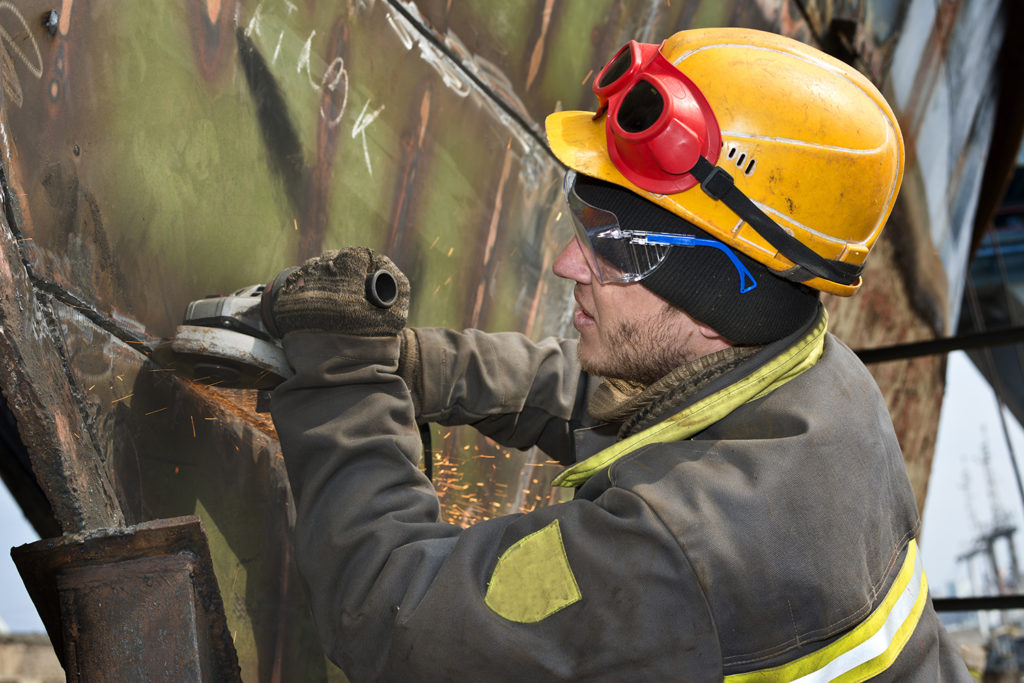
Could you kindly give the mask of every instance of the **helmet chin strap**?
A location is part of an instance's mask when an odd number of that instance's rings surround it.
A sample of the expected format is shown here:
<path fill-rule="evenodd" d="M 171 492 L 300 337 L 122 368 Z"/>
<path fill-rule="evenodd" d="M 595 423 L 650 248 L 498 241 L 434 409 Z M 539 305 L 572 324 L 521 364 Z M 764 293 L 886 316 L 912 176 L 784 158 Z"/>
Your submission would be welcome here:
<path fill-rule="evenodd" d="M 713 199 L 724 202 L 726 206 L 751 226 L 762 237 L 782 254 L 795 263 L 797 267 L 785 272 L 775 272 L 781 277 L 796 282 L 802 282 L 817 277 L 844 285 L 855 285 L 864 267 L 856 265 L 825 259 L 787 232 L 761 210 L 740 190 L 735 185 L 732 176 L 722 168 L 713 164 L 701 155 L 690 172 L 700 183 L 702 190 Z"/>

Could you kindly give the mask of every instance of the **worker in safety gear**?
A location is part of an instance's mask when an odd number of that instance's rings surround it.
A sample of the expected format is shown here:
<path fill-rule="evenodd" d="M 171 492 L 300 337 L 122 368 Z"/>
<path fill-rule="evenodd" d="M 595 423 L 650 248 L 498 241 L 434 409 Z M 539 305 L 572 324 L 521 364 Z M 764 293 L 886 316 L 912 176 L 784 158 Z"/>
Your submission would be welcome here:
<path fill-rule="evenodd" d="M 938 681 L 971 680 L 932 608 L 917 542 L 918 514 L 886 406 L 871 376 L 850 350 L 829 333 L 819 291 L 851 295 L 861 283 L 860 271 L 892 208 L 901 180 L 905 152 L 893 112 L 868 80 L 842 63 L 794 40 L 750 29 L 682 31 L 658 45 L 630 42 L 609 60 L 593 82 L 598 112 L 558 112 L 546 120 L 552 152 L 567 166 L 563 190 L 575 231 L 553 265 L 555 274 L 574 281 L 576 338 L 533 342 L 518 334 L 406 327 L 409 283 L 389 259 L 362 247 L 327 253 L 276 279 L 266 307 L 296 373 L 273 394 L 272 410 L 295 499 L 297 557 L 325 648 L 353 680 L 821 681 L 832 680 Z M 420 469 L 419 423 L 468 424 L 508 448 L 539 447 L 566 466 L 555 484 L 576 489 L 573 501 L 463 527 L 440 522 L 438 497 Z M 366 275 L 382 270 L 393 275 L 395 290 L 383 302 L 365 297 Z"/>

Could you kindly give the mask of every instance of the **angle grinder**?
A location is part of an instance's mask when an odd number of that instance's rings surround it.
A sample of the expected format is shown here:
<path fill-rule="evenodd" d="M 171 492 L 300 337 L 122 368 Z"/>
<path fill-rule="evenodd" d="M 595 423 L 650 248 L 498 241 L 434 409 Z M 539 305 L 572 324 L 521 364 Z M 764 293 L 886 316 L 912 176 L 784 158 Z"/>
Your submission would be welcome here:
<path fill-rule="evenodd" d="M 153 360 L 179 375 L 198 383 L 228 388 L 270 390 L 292 375 L 270 313 L 277 291 L 293 268 L 284 271 L 269 284 L 246 287 L 226 296 L 205 297 L 188 304 L 182 324 L 177 327 L 174 337 L 159 343 L 153 349 Z M 398 288 L 394 275 L 382 269 L 367 275 L 365 290 L 366 299 L 375 306 L 388 309 L 397 300 Z"/>
<path fill-rule="evenodd" d="M 269 391 L 294 374 L 288 363 L 270 312 L 280 286 L 295 267 L 282 272 L 269 285 L 254 285 L 239 290 L 227 296 L 210 296 L 189 303 L 183 320 L 172 339 L 162 341 L 152 349 L 153 360 L 181 376 L 198 383 L 236 389 L 255 389 L 259 391 L 256 403 L 256 412 L 270 412 Z M 365 296 L 370 303 L 381 308 L 390 308 L 398 299 L 398 282 L 389 271 L 381 269 L 368 275 L 365 281 Z M 424 451 L 423 472 L 432 480 L 433 461 L 430 426 L 424 422 L 419 429 Z"/>

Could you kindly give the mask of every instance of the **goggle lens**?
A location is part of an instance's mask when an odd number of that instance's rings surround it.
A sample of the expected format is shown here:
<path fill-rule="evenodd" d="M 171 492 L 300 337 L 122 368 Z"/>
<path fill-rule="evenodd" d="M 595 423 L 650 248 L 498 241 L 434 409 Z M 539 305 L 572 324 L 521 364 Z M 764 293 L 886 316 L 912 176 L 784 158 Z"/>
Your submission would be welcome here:
<path fill-rule="evenodd" d="M 634 85 L 624 97 L 616 115 L 619 126 L 628 133 L 640 133 L 649 129 L 657 122 L 664 110 L 664 100 L 661 94 L 654 85 L 645 80 L 641 80 Z"/>
<path fill-rule="evenodd" d="M 595 85 L 599 88 L 605 88 L 612 84 L 628 72 L 635 59 L 631 46 L 627 43 L 619 52 L 606 66 L 599 75 Z"/>

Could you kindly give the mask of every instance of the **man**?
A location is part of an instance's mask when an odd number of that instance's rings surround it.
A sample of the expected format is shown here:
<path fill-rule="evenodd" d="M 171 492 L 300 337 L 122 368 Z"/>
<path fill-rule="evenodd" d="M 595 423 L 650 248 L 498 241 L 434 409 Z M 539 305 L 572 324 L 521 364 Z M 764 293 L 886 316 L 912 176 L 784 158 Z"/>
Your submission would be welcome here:
<path fill-rule="evenodd" d="M 297 555 L 325 647 L 353 680 L 847 680 L 932 681 L 969 679 L 931 607 L 916 545 L 917 513 L 892 426 L 875 383 L 849 350 L 829 334 L 818 290 L 850 295 L 860 284 L 860 268 L 891 209 L 902 174 L 903 147 L 892 111 L 868 81 L 841 63 L 792 40 L 752 30 L 710 29 L 678 33 L 659 46 L 630 43 L 597 75 L 598 113 L 554 113 L 546 123 L 553 152 L 570 168 L 563 187 L 577 233 L 554 263 L 555 274 L 575 281 L 577 340 L 531 342 L 520 335 L 405 328 L 409 283 L 389 259 L 362 248 L 327 254 L 275 279 L 264 302 L 296 374 L 274 392 L 272 409 L 295 498 Z M 417 423 L 469 424 L 508 447 L 538 446 L 568 466 L 555 483 L 577 488 L 573 501 L 462 528 L 440 522 L 437 496 L 416 465 L 421 451 Z M 372 305 L 364 295 L 367 274 L 391 272 L 398 290 Z"/>

